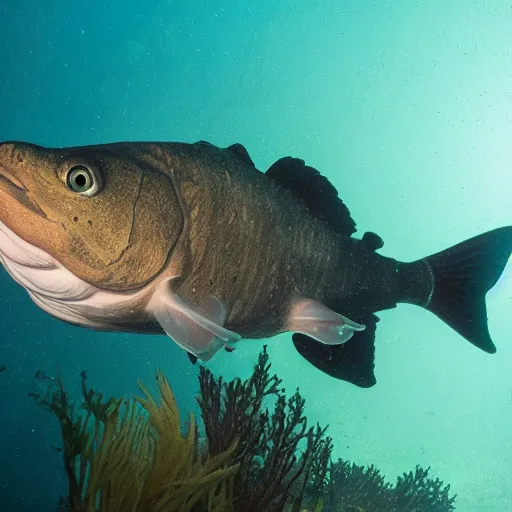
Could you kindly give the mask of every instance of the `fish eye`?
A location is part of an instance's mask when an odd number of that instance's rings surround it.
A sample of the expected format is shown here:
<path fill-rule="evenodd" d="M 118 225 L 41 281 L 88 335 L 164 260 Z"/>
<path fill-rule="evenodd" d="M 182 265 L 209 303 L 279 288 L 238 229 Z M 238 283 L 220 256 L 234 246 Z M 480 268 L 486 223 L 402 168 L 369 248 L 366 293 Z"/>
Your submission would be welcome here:
<path fill-rule="evenodd" d="M 101 187 L 101 180 L 97 173 L 90 169 L 82 165 L 74 166 L 67 171 L 66 182 L 69 189 L 82 195 L 89 197 L 91 197 L 98 193 Z"/>

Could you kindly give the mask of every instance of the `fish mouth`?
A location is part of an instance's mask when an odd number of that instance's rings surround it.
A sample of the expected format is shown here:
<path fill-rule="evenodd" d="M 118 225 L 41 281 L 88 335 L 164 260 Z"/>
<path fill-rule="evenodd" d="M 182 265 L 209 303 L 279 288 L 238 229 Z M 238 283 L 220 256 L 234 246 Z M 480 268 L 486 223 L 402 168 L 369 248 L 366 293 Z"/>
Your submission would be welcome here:
<path fill-rule="evenodd" d="M 47 219 L 46 215 L 33 200 L 29 198 L 28 191 L 21 181 L 17 178 L 4 166 L 0 164 L 0 192 L 4 192 L 14 199 L 24 207 L 42 217 Z"/>

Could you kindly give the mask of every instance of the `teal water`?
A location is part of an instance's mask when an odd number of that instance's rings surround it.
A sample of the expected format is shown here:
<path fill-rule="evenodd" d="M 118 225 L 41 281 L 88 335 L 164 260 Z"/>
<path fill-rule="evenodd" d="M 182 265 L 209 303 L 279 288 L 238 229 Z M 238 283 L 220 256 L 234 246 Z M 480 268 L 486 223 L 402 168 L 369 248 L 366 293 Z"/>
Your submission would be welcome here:
<path fill-rule="evenodd" d="M 260 170 L 286 154 L 300 157 L 323 172 L 336 185 L 358 225 L 359 232 L 376 231 L 386 241 L 382 253 L 403 260 L 417 259 L 486 230 L 511 223 L 512 109 L 512 10 L 509 2 L 328 1 L 317 4 L 302 0 L 200 2 L 196 1 L 113 2 L 2 1 L 0 5 L 0 140 L 23 140 L 53 147 L 127 140 L 208 140 L 220 146 L 243 142 Z M 429 467 L 458 493 L 457 510 L 468 512 L 512 510 L 512 318 L 512 267 L 510 263 L 499 283 L 488 295 L 489 324 L 499 352 L 491 357 L 471 346 L 429 313 L 409 305 L 381 313 L 377 336 L 376 387 L 365 391 L 329 378 L 308 365 L 293 349 L 290 334 L 268 341 L 273 364 L 289 391 L 300 385 L 311 420 L 330 425 L 336 454 L 360 464 L 375 464 L 390 478 L 419 464 Z M 50 511 L 67 486 L 59 455 L 53 447 L 61 441 L 55 419 L 36 407 L 26 393 L 34 390 L 34 374 L 39 367 L 53 374 L 58 364 L 67 383 L 77 383 L 80 370 L 87 369 L 92 385 L 111 395 L 135 393 L 137 377 L 150 382 L 157 367 L 165 371 L 184 410 L 195 407 L 196 371 L 179 348 L 166 338 L 91 332 L 63 324 L 40 311 L 2 269 L 0 273 L 0 364 L 7 367 L 0 375 L 0 511 Z M 226 377 L 247 376 L 263 343 L 245 341 L 235 354 L 218 356 L 209 366 Z"/>

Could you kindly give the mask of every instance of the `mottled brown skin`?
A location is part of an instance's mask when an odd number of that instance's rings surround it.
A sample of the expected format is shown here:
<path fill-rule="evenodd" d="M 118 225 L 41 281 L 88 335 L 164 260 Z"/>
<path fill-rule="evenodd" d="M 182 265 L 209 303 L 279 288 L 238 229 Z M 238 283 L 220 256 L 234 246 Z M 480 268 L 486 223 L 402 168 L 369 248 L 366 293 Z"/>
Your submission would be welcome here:
<path fill-rule="evenodd" d="M 130 291 L 151 281 L 164 267 L 182 231 L 184 222 L 172 182 L 166 174 L 153 169 L 142 160 L 137 160 L 120 145 L 62 149 L 48 149 L 21 143 L 0 144 L 0 172 L 17 181 L 21 190 L 14 194 L 12 184 L 0 177 L 0 220 L 26 241 L 49 253 L 80 278 L 105 290 Z M 100 170 L 104 183 L 103 191 L 93 197 L 84 197 L 66 187 L 65 175 L 68 169 L 77 165 L 83 165 Z M 149 238 L 152 242 L 151 249 L 147 251 Z"/>
<path fill-rule="evenodd" d="M 341 303 L 365 302 L 366 306 L 376 301 L 367 297 L 379 295 L 378 302 L 392 308 L 396 301 L 393 275 L 396 267 L 396 262 L 371 252 L 358 240 L 339 236 L 309 212 L 298 199 L 274 183 L 258 170 L 242 162 L 228 150 L 200 145 L 171 144 L 167 146 L 174 162 L 172 166 L 182 196 L 190 215 L 190 269 L 178 288 L 179 296 L 195 299 L 206 293 L 211 293 L 222 299 L 231 309 L 226 328 L 239 333 L 243 337 L 268 337 L 281 331 L 293 299 L 311 298 L 339 311 Z"/>
<path fill-rule="evenodd" d="M 229 151 L 201 144 L 161 143 L 126 143 L 62 149 L 48 149 L 21 143 L 0 144 L 0 220 L 25 240 L 49 253 L 77 276 L 100 289 L 124 293 L 138 289 L 165 275 L 176 277 L 171 287 L 181 297 L 195 302 L 212 293 L 225 304 L 229 313 L 226 327 L 245 337 L 268 337 L 285 329 L 289 309 L 294 299 L 314 299 L 341 313 L 373 311 L 393 307 L 399 299 L 397 289 L 400 263 L 368 250 L 362 242 L 333 233 L 326 224 L 320 221 L 295 197 Z M 80 196 L 66 187 L 65 174 L 70 167 L 78 164 L 93 167 L 103 175 L 104 187 L 94 198 Z M 140 317 L 139 330 L 148 331 L 147 318 Z M 138 330 L 132 318 L 129 330 Z"/>

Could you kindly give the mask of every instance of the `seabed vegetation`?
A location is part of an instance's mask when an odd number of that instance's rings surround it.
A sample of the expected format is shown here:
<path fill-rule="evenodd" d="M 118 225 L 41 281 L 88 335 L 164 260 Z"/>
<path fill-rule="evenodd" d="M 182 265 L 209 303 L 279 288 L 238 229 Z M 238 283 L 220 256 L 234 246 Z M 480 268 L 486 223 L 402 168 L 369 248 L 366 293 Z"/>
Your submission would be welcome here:
<path fill-rule="evenodd" d="M 454 510 L 455 496 L 450 495 L 450 486 L 430 476 L 430 470 L 418 467 L 389 483 L 375 466 L 363 467 L 342 459 L 332 460 L 333 441 L 327 434 L 327 429 L 317 424 L 310 427 L 304 413 L 305 403 L 298 390 L 288 398 L 278 376 L 273 373 L 265 347 L 260 354 L 251 376 L 246 380 L 237 379 L 227 382 L 201 366 L 199 373 L 200 392 L 197 397 L 204 434 L 201 438 L 195 416 L 190 412 L 185 428 L 168 380 L 161 372 L 157 372 L 158 397 L 152 396 L 140 381 L 141 397 L 104 399 L 101 393 L 88 387 L 86 372 L 81 373 L 82 404 L 72 403 L 59 375 L 55 379 L 40 372 L 35 376 L 43 385 L 43 393 L 31 394 L 39 405 L 54 414 L 61 426 L 63 461 L 68 480 L 68 493 L 58 501 L 57 511 L 90 512 L 418 512 L 449 512 Z"/>

